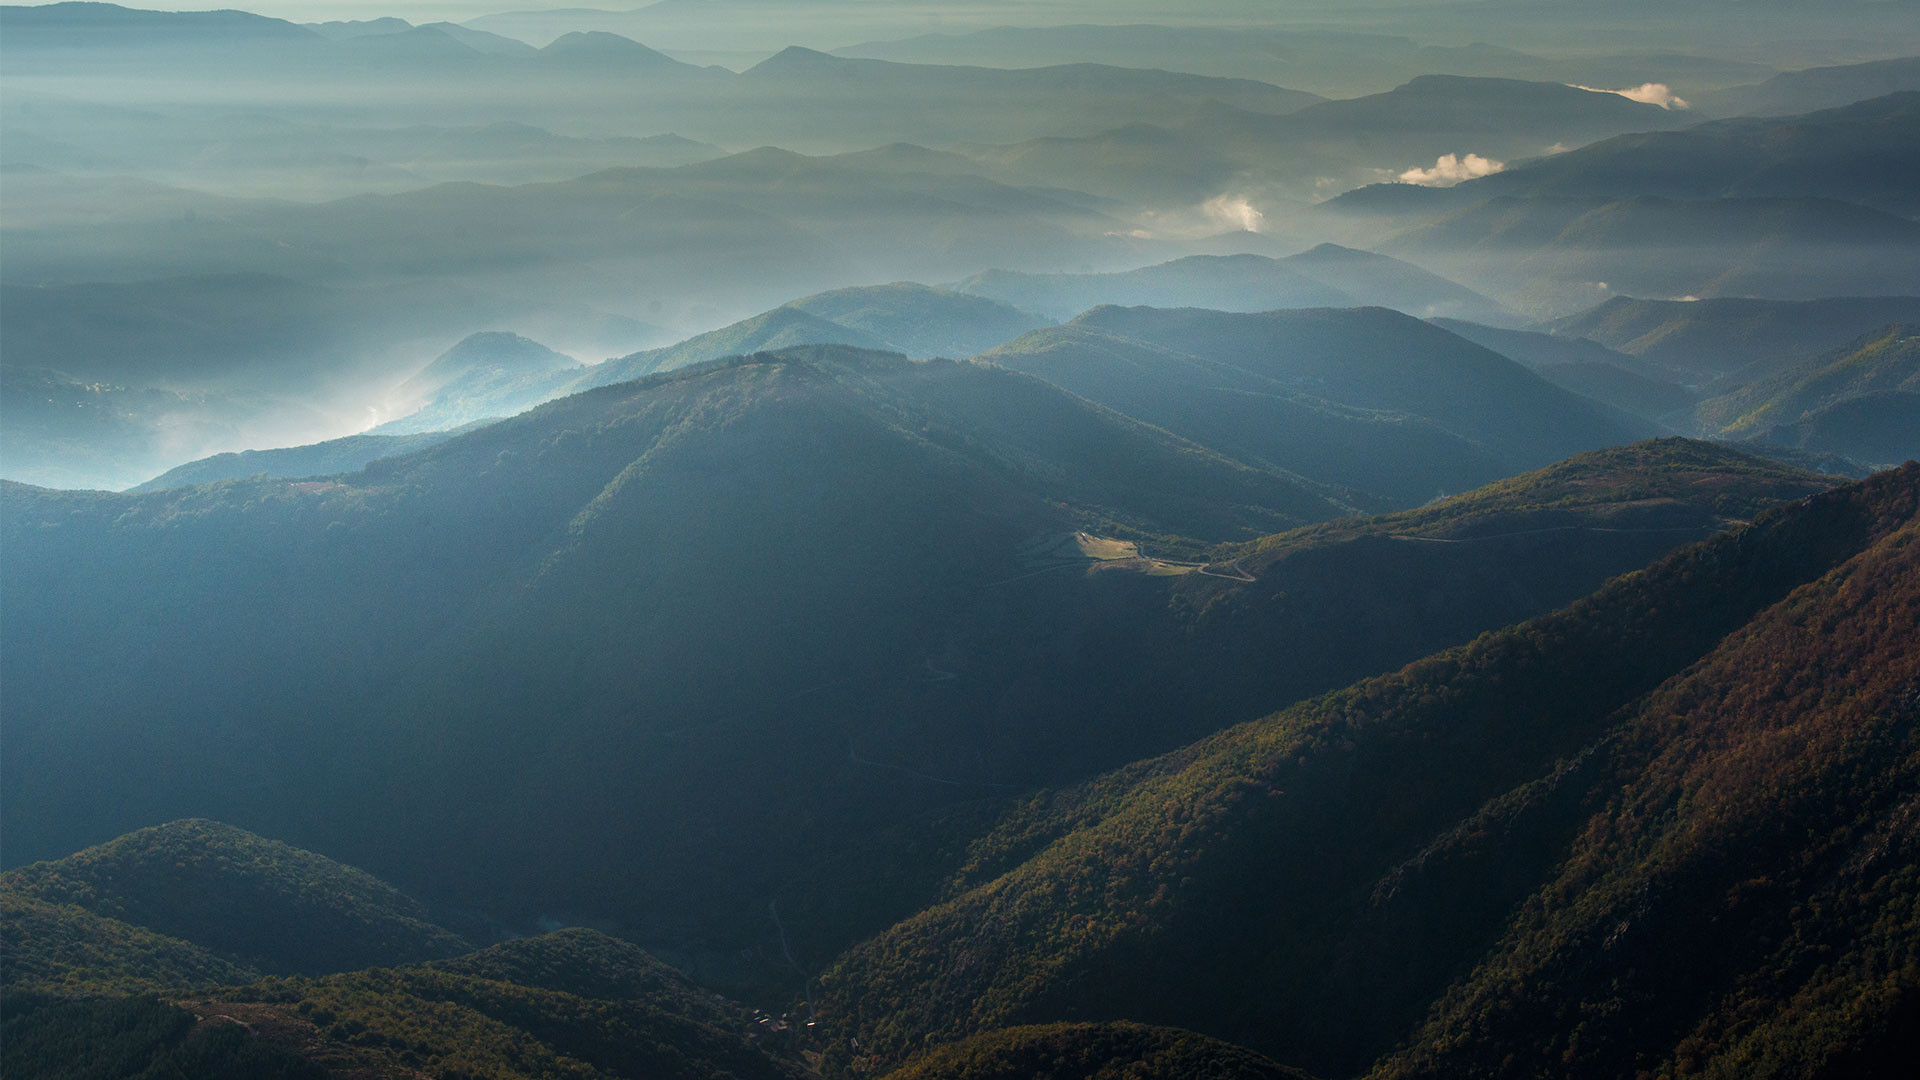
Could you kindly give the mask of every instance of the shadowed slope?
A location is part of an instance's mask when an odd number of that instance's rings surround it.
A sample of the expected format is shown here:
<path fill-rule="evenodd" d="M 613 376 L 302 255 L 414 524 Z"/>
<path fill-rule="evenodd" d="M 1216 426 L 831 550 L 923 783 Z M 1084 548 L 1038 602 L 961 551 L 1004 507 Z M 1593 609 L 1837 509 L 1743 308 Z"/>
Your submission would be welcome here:
<path fill-rule="evenodd" d="M 1671 1053 L 1690 1027 L 1721 1007 L 1714 980 L 1791 943 L 1781 917 L 1822 888 L 1818 877 L 1754 895 L 1752 913 L 1735 924 L 1766 931 L 1731 956 L 1688 940 L 1690 917 L 1646 923 L 1661 940 L 1635 952 L 1635 979 L 1659 1004 L 1618 1010 L 1595 951 L 1607 930 L 1642 916 L 1598 917 L 1576 892 L 1595 888 L 1594 902 L 1667 906 L 1657 851 L 1613 839 L 1651 829 L 1701 852 L 1697 896 L 1737 903 L 1734 882 L 1829 851 L 1831 827 L 1870 845 L 1878 827 L 1902 828 L 1894 792 L 1913 751 L 1899 696 L 1917 674 L 1898 608 L 1911 610 L 1913 517 L 1920 507 L 1920 472 L 1913 467 L 1769 513 L 1754 525 L 1686 550 L 1553 614 L 1091 783 L 1015 807 L 977 853 L 1003 846 L 1032 854 L 999 871 L 990 857 L 969 886 L 847 954 L 822 977 L 824 1011 L 883 1059 L 936 1039 L 1070 1014 L 1129 1015 L 1197 1027 L 1327 1072 L 1355 1072 L 1411 1032 L 1432 1003 L 1508 934 L 1525 944 L 1536 922 L 1521 903 L 1555 879 L 1563 856 L 1595 843 L 1649 887 L 1603 888 L 1603 879 L 1572 875 L 1534 902 L 1582 916 L 1593 943 L 1510 977 L 1491 968 L 1480 995 L 1516 1003 L 1482 1013 L 1488 1035 L 1456 1039 L 1458 1020 L 1435 1026 L 1409 1074 L 1558 1071 L 1564 1047 L 1581 1074 L 1617 1075 L 1635 1055 Z M 1615 797 L 1640 806 L 1642 789 L 1672 784 L 1648 735 L 1666 730 L 1789 769 L 1723 769 L 1728 815 L 1703 810 L 1672 827 L 1651 811 L 1599 812 Z M 1766 706 L 1767 726 L 1803 715 L 1834 752 L 1776 754 L 1793 740 L 1720 727 L 1737 715 L 1710 702 L 1747 697 L 1782 679 L 1834 695 L 1835 712 L 1793 710 L 1791 693 Z M 1757 686 L 1721 674 L 1811 649 L 1814 656 Z M 1807 618 L 1832 629 L 1784 640 L 1776 635 Z M 1580 1022 L 1608 1035 L 1590 1042 L 1565 1037 Z M 1799 981 L 1788 977 L 1772 1000 L 1784 1009 Z M 1829 652 L 1869 661 L 1830 667 Z M 1765 808 L 1784 799 L 1795 809 L 1779 818 Z M 1848 775 L 1865 786 L 1830 788 Z M 1909 929 L 1890 940 L 1912 948 Z"/>

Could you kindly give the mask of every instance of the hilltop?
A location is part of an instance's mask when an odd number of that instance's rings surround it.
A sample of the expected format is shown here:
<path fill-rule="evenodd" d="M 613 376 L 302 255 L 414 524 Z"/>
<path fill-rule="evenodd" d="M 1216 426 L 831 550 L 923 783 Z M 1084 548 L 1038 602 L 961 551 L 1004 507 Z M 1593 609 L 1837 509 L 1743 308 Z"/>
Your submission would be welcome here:
<path fill-rule="evenodd" d="M 188 820 L 138 831 L 61 859 L 19 867 L 0 874 L 0 890 L 12 897 L 79 908 L 94 915 L 182 941 L 268 972 L 317 972 L 450 956 L 468 950 L 466 941 L 430 921 L 418 903 L 366 873 L 303 850 L 212 821 Z"/>
<path fill-rule="evenodd" d="M 1651 195 L 1678 198 L 1778 196 L 1813 196 L 1843 200 L 1911 217 L 1920 205 L 1902 179 L 1920 157 L 1920 92 L 1907 91 L 1827 110 L 1784 117 L 1711 121 L 1679 131 L 1626 134 L 1521 164 L 1500 173 L 1461 184 L 1450 193 L 1462 202 L 1501 196 L 1560 197 Z"/>
<path fill-rule="evenodd" d="M 624 941 L 579 927 L 514 941 L 424 964 L 366 969 L 368 937 L 392 933 L 398 893 L 360 871 L 217 823 L 190 820 L 137 832 L 90 850 L 0 877 L 0 911 L 7 937 L 5 1038 L 10 1069 L 33 1075 L 67 1075 L 75 1047 L 85 1047 L 88 1067 L 112 1075 L 138 1075 L 159 1068 L 216 1080 L 273 1077 L 300 1080 L 340 1074 L 402 1078 L 421 1074 L 548 1078 L 573 1077 L 778 1080 L 806 1075 L 781 1024 L 692 984 L 685 976 Z M 270 962 L 299 964 L 308 977 L 272 978 L 220 959 L 208 948 L 257 947 L 264 941 L 286 942 Z M 180 932 L 174 938 L 67 903 L 31 899 L 29 894 L 55 896 Z M 445 954 L 454 937 L 441 930 L 427 954 Z M 406 957 L 384 942 L 389 964 Z"/>
<path fill-rule="evenodd" d="M 1494 301 L 1411 264 L 1375 253 L 1327 244 L 1279 260 L 1259 255 L 1191 256 L 1130 271 L 1100 274 L 1046 274 L 988 271 L 956 284 L 956 290 L 1024 306 L 1055 319 L 1066 320 L 1096 306 L 1198 307 L 1235 312 L 1260 312 L 1283 308 L 1382 306 L 1424 316 L 1441 315 L 1497 321 L 1509 318 Z"/>

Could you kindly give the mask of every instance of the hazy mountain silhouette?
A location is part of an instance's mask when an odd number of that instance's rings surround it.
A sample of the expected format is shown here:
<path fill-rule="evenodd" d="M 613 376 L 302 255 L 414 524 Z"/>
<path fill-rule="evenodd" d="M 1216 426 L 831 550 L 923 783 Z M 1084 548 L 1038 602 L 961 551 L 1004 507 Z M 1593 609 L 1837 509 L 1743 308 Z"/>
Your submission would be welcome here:
<path fill-rule="evenodd" d="M 1197 307 L 1229 311 L 1267 311 L 1281 308 L 1371 306 L 1389 307 L 1419 315 L 1450 314 L 1463 318 L 1498 319 L 1505 317 L 1498 305 L 1473 291 L 1407 263 L 1384 256 L 1328 244 L 1282 259 L 1248 254 L 1229 256 L 1194 256 L 1126 272 L 1099 274 L 1039 274 L 992 270 L 956 284 L 958 291 L 987 296 L 1064 320 L 1099 305 Z"/>

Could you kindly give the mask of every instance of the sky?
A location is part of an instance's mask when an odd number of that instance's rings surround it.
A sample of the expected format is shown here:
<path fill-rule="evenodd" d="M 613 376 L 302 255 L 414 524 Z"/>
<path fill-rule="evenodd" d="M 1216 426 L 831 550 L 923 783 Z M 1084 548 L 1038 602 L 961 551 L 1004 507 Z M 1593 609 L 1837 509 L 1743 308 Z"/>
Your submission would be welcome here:
<path fill-rule="evenodd" d="M 784 0 L 785 5 L 805 12 L 809 18 L 849 17 L 852 21 L 953 22 L 969 29 L 992 25 L 1078 21 L 1096 22 L 1127 21 L 1185 22 L 1200 8 L 1211 8 L 1239 19 L 1283 9 L 1300 10 L 1326 6 L 1316 0 L 1206 0 L 1179 2 L 1160 0 L 919 0 Z M 500 12 L 576 9 L 626 12 L 652 6 L 653 0 L 280 0 L 113 0 L 125 6 L 167 10 L 197 10 L 238 9 L 297 22 L 365 19 L 393 16 L 413 22 L 460 21 Z M 689 6 L 699 0 L 672 0 L 673 6 Z"/>

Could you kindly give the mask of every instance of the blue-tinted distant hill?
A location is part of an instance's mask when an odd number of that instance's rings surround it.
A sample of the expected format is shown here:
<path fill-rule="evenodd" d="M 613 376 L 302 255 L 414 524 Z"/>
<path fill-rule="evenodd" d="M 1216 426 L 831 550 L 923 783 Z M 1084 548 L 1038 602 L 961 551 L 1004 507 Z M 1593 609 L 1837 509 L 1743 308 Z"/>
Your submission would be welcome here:
<path fill-rule="evenodd" d="M 1491 327 L 1455 319 L 1435 319 L 1433 324 L 1530 367 L 1549 382 L 1580 395 L 1668 427 L 1683 426 L 1679 417 L 1697 401 L 1697 395 L 1679 383 L 1675 372 L 1616 351 L 1584 337 Z"/>
<path fill-rule="evenodd" d="M 1063 320 L 1099 305 L 1209 308 L 1228 311 L 1263 311 L 1287 308 L 1365 306 L 1389 307 L 1427 318 L 1441 314 L 1499 322 L 1511 318 L 1496 303 L 1464 287 L 1405 262 L 1373 253 L 1328 244 L 1282 259 L 1249 254 L 1229 256 L 1192 256 L 1132 271 L 1098 274 L 1039 274 L 992 270 L 956 284 L 958 291 L 987 296 Z"/>
<path fill-rule="evenodd" d="M 461 432 L 461 428 L 408 435 L 354 435 L 303 446 L 223 453 L 182 464 L 144 483 L 127 489 L 132 494 L 260 476 L 288 479 L 310 479 L 358 471 L 374 461 L 434 445 Z"/>
<path fill-rule="evenodd" d="M 1150 205 L 1195 204 L 1227 193 L 1256 192 L 1306 202 L 1415 169 L 1433 167 L 1440 156 L 1473 154 L 1503 163 L 1618 134 L 1678 127 L 1687 122 L 1687 115 L 1612 94 L 1586 91 L 1560 83 L 1428 75 L 1382 93 L 1314 104 L 1282 116 L 1265 115 L 1219 102 L 1201 103 L 1170 122 L 1137 117 L 1129 123 L 1091 136 L 1045 138 L 969 151 L 1010 176 Z"/>
<path fill-rule="evenodd" d="M 1091 310 L 1060 330 L 1041 330 L 998 353 L 1018 364 L 1016 349 L 1035 350 L 1072 331 L 1094 331 L 1249 373 L 1271 387 L 1348 407 L 1420 418 L 1494 456 L 1508 475 L 1583 451 L 1632 441 L 1652 432 L 1641 420 L 1607 409 L 1548 384 L 1526 368 L 1494 352 L 1404 314 L 1378 308 L 1284 311 L 1247 314 L 1199 310 L 1104 307 Z M 1128 370 L 1090 357 L 1060 372 L 1080 371 L 1089 379 Z M 1195 390 L 1215 386 L 1219 379 L 1196 372 L 1190 377 Z M 1196 431 L 1191 437 L 1210 444 L 1209 436 Z M 1072 354 L 1056 353 L 1056 362 Z"/>
<path fill-rule="evenodd" d="M 1815 197 L 1673 199 L 1654 196 L 1604 197 L 1498 197 L 1400 232 L 1378 245 L 1386 253 L 1413 259 L 1451 278 L 1468 283 L 1512 307 L 1544 318 L 1567 315 L 1615 295 L 1666 297 L 1756 296 L 1788 299 L 1904 293 L 1920 287 L 1920 225 L 1904 217 L 1852 203 Z"/>
<path fill-rule="evenodd" d="M 1708 114 L 1782 116 L 1815 109 L 1836 108 L 1892 93 L 1920 91 L 1920 56 L 1816 68 L 1783 73 L 1753 85 L 1739 86 L 1699 96 L 1699 104 Z"/>
<path fill-rule="evenodd" d="M 906 62 L 1024 67 L 1071 62 L 1091 62 L 1261 79 L 1340 98 L 1378 92 L 1429 74 L 1561 81 L 1593 86 L 1635 86 L 1648 82 L 1721 86 L 1757 81 L 1772 72 L 1764 65 L 1717 57 L 1654 52 L 1543 57 L 1484 42 L 1450 46 L 1425 44 L 1403 35 L 1344 29 L 1085 24 L 1061 26 L 1003 26 L 969 32 L 946 32 L 867 42 L 834 50 L 836 54 Z"/>
<path fill-rule="evenodd" d="M 399 385 L 386 398 L 390 409 L 406 414 L 371 431 L 375 435 L 408 435 L 456 429 L 481 421 L 516 414 L 554 397 L 555 388 L 571 384 L 588 370 L 579 361 L 514 333 L 489 330 L 468 336 Z"/>
<path fill-rule="evenodd" d="M 0 28 L 8 38 L 5 48 L 19 50 L 58 50 L 77 51 L 138 47 L 230 48 L 250 45 L 318 42 L 324 39 L 313 31 L 287 21 L 236 10 L 173 12 L 129 8 L 107 3 L 67 2 L 33 6 L 17 5 L 0 6 Z"/>
<path fill-rule="evenodd" d="M 989 350 L 1047 321 L 991 299 L 905 282 L 877 286 L 851 287 L 810 296 L 678 343 L 611 359 L 583 370 L 556 365 L 509 380 L 429 391 L 418 411 L 381 426 L 388 433 L 435 430 L 488 417 L 510 415 L 565 393 L 627 381 L 704 362 L 804 345 L 835 345 L 898 353 L 919 359 L 965 357 Z"/>
<path fill-rule="evenodd" d="M 1171 121 L 1201 102 L 1219 101 L 1260 114 L 1287 112 L 1320 100 L 1317 96 L 1256 81 L 1089 64 L 1016 70 L 851 60 L 795 47 L 741 72 L 684 63 L 629 37 L 599 29 L 572 29 L 538 49 L 518 50 L 460 28 L 429 24 L 380 33 L 320 33 L 288 22 L 237 13 L 170 13 L 84 3 L 0 10 L 0 58 L 18 78 L 117 74 L 139 86 L 171 86 L 174 100 L 217 101 L 219 87 L 248 92 L 259 108 L 300 104 L 355 110 L 406 99 L 419 119 L 460 126 L 508 120 L 569 129 L 597 127 L 625 132 L 675 130 L 698 139 L 741 147 L 773 143 L 805 150 L 847 150 L 899 141 L 940 144 L 1019 140 L 1053 134 L 1086 135 L 1136 120 Z M 428 75 L 447 92 L 429 99 L 403 95 Z"/>
<path fill-rule="evenodd" d="M 1887 296 L 1879 297 L 1839 297 L 1808 301 L 1774 301 L 1740 298 L 1673 301 L 1621 297 L 1550 325 L 1555 336 L 1590 339 L 1678 374 L 1697 386 L 1725 378 L 1747 381 L 1841 347 L 1887 324 L 1920 322 L 1920 297 Z"/>
<path fill-rule="evenodd" d="M 1565 197 L 1645 195 L 1692 199 L 1719 197 L 1818 197 L 1862 204 L 1910 217 L 1920 212 L 1920 199 L 1909 179 L 1920 169 L 1920 92 L 1906 91 L 1824 111 L 1779 118 L 1722 120 L 1674 131 L 1617 136 L 1564 153 L 1524 163 L 1502 173 L 1457 185 L 1445 197 L 1457 205 L 1498 196 Z"/>

